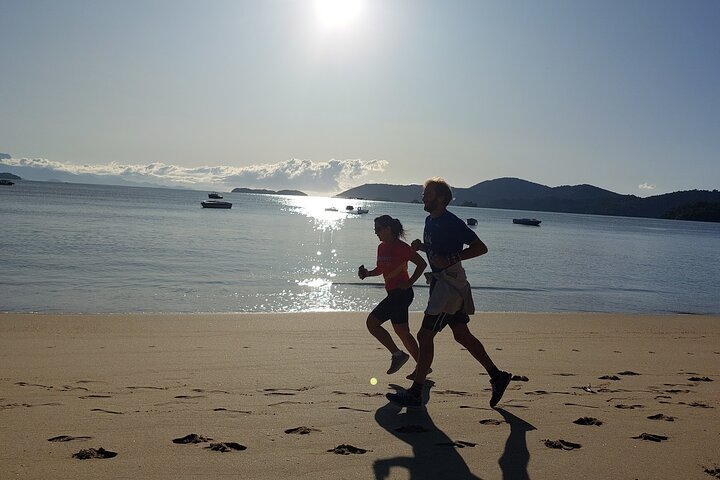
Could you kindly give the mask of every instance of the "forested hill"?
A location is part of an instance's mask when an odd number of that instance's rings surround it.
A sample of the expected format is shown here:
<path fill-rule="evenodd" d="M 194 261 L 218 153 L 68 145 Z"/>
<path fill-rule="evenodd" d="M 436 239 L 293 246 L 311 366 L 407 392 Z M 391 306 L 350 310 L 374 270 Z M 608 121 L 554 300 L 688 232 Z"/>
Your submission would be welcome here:
<path fill-rule="evenodd" d="M 681 191 L 643 198 L 632 195 L 622 195 L 590 185 L 582 185 L 551 187 L 515 178 L 500 178 L 482 182 L 468 188 L 453 188 L 454 198 L 452 205 L 458 205 L 491 208 L 623 216 L 658 218 L 676 218 L 689 220 L 720 221 L 720 191 L 695 190 Z M 421 202 L 422 185 L 367 184 L 339 193 L 336 197 L 403 202 Z"/>

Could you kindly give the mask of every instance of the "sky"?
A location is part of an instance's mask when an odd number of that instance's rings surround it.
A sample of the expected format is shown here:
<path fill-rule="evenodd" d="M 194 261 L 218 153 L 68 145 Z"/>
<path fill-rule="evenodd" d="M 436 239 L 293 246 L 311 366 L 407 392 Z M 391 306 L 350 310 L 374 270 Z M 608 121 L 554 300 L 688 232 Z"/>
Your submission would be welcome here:
<path fill-rule="evenodd" d="M 649 196 L 685 189 L 720 189 L 720 3 L 716 0 L 501 0 L 125 0 L 121 2 L 86 0 L 0 0 L 0 151 L 12 157 L 0 159 L 0 171 L 18 171 L 27 179 L 36 171 L 77 174 L 202 189 L 249 188 L 297 189 L 316 194 L 331 194 L 366 183 L 421 184 L 427 177 L 442 176 L 453 186 L 468 187 L 493 178 L 516 177 L 550 186 L 590 184 L 619 193 Z"/>

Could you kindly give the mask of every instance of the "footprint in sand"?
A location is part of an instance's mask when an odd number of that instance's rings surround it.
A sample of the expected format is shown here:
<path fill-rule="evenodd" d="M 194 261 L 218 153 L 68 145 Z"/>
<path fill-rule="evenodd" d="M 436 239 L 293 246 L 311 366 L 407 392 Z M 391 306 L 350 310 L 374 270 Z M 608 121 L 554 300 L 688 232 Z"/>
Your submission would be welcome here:
<path fill-rule="evenodd" d="M 557 440 L 553 440 L 545 439 L 543 441 L 546 447 L 556 449 L 570 450 L 582 448 L 580 444 L 571 442 L 561 439 Z"/>
<path fill-rule="evenodd" d="M 666 436 L 659 435 L 647 433 L 643 433 L 638 436 L 634 437 L 631 438 L 636 439 L 640 439 L 650 441 L 659 442 L 663 441 L 668 440 L 668 437 Z"/>
<path fill-rule="evenodd" d="M 704 472 L 712 477 L 719 478 L 720 478 L 720 467 L 710 467 L 704 469 Z"/>
<path fill-rule="evenodd" d="M 118 455 L 116 452 L 108 451 L 101 447 L 97 449 L 92 448 L 88 449 L 84 449 L 72 455 L 72 457 L 83 460 L 88 459 L 103 459 L 112 458 Z"/>
<path fill-rule="evenodd" d="M 247 449 L 247 447 L 238 443 L 234 442 L 221 442 L 217 443 L 212 443 L 205 448 L 209 449 L 213 451 L 218 451 L 223 453 L 227 453 L 233 450 L 242 451 Z"/>
<path fill-rule="evenodd" d="M 91 411 L 95 411 L 105 413 L 119 415 L 123 414 L 123 412 L 120 412 L 102 409 L 96 408 L 92 409 L 91 410 Z"/>
<path fill-rule="evenodd" d="M 478 444 L 470 442 L 459 440 L 458 441 L 450 442 L 446 442 L 436 443 L 436 446 L 448 446 L 457 448 L 474 447 Z"/>
<path fill-rule="evenodd" d="M 710 382 L 714 381 L 710 378 L 708 377 L 692 377 L 688 378 L 689 381 L 702 382 Z"/>
<path fill-rule="evenodd" d="M 360 412 L 370 412 L 370 410 L 355 408 L 345 406 L 341 406 L 337 408 L 343 410 L 348 410 Z"/>
<path fill-rule="evenodd" d="M 629 376 L 637 376 L 642 374 L 636 372 L 630 371 L 622 371 L 624 372 L 619 372 L 618 375 Z"/>
<path fill-rule="evenodd" d="M 528 382 L 529 380 L 527 376 L 515 375 L 514 374 L 511 378 L 511 381 L 517 381 Z"/>
<path fill-rule="evenodd" d="M 704 403 L 698 402 L 684 403 L 686 402 L 678 402 L 679 405 L 686 405 L 691 407 L 704 408 L 715 408 L 711 406 Z"/>
<path fill-rule="evenodd" d="M 646 418 L 653 420 L 661 420 L 673 422 L 676 418 L 677 417 L 668 416 L 661 413 L 657 413 L 659 414 L 649 416 Z"/>
<path fill-rule="evenodd" d="M 52 437 L 48 439 L 48 441 L 53 442 L 64 442 L 76 440 L 86 440 L 94 438 L 90 436 L 80 436 L 76 437 L 67 435 L 59 435 L 61 436 Z"/>
<path fill-rule="evenodd" d="M 173 443 L 180 444 L 192 444 L 208 442 L 213 439 L 212 438 L 193 433 L 192 433 L 183 437 L 177 438 L 172 440 Z"/>
<path fill-rule="evenodd" d="M 251 414 L 252 412 L 253 411 L 235 410 L 229 409 L 222 407 L 216 407 L 218 408 L 214 408 L 213 411 L 224 411 L 232 413 L 238 413 L 247 414 Z"/>
<path fill-rule="evenodd" d="M 622 404 L 618 404 L 614 406 L 616 407 L 615 408 L 623 409 L 627 409 L 644 408 L 644 406 L 642 405 L 636 404 L 630 405 Z"/>
<path fill-rule="evenodd" d="M 284 431 L 286 434 L 290 434 L 307 435 L 313 432 L 321 432 L 321 430 L 312 428 L 305 426 L 300 426 L 293 428 L 287 429 Z"/>
<path fill-rule="evenodd" d="M 496 425 L 496 426 L 506 422 L 501 420 L 493 419 L 483 419 L 485 420 L 480 420 L 479 423 L 485 425 Z"/>
<path fill-rule="evenodd" d="M 336 447 L 332 449 L 327 450 L 327 452 L 331 452 L 337 454 L 343 455 L 356 454 L 366 454 L 369 450 L 364 449 L 360 448 L 347 444 L 341 444 Z"/>
<path fill-rule="evenodd" d="M 606 380 L 618 381 L 621 380 L 620 377 L 619 377 L 615 375 L 604 375 L 600 377 L 599 378 L 599 379 Z"/>
<path fill-rule="evenodd" d="M 445 390 L 441 391 L 438 391 L 434 393 L 437 395 L 445 395 L 464 396 L 469 396 L 468 392 L 463 391 L 449 390 Z"/>
<path fill-rule="evenodd" d="M 603 422 L 593 417 L 582 417 L 572 422 L 575 424 L 588 426 L 591 425 L 600 426 Z"/>

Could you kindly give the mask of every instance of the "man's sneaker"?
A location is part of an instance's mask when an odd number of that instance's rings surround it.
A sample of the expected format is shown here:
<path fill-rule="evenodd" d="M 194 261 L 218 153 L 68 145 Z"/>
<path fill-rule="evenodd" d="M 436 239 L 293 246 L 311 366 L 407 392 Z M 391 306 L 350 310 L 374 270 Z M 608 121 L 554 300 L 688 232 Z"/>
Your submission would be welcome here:
<path fill-rule="evenodd" d="M 495 407 L 502 397 L 505 391 L 511 380 L 512 376 L 509 372 L 501 371 L 490 381 L 492 389 L 492 395 L 490 401 L 490 406 Z"/>
<path fill-rule="evenodd" d="M 416 370 L 413 370 L 413 372 L 407 376 L 406 375 L 406 379 L 411 380 L 415 380 Z M 432 368 L 429 368 L 428 372 L 427 372 L 426 376 L 432 373 Z"/>
<path fill-rule="evenodd" d="M 422 404 L 422 400 L 420 396 L 416 396 L 412 394 L 406 390 L 395 393 L 390 393 L 386 394 L 386 398 L 392 402 L 400 406 L 409 407 L 420 407 Z"/>
<path fill-rule="evenodd" d="M 392 374 L 396 372 L 407 362 L 410 357 L 407 353 L 400 351 L 400 354 L 393 354 L 391 357 L 391 363 L 390 367 L 387 371 L 387 374 Z"/>

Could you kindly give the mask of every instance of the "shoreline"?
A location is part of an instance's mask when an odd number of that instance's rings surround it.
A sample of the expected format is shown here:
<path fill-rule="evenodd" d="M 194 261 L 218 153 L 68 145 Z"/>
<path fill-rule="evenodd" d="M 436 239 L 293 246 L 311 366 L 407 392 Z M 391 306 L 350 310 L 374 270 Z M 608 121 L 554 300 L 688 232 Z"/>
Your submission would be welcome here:
<path fill-rule="evenodd" d="M 469 324 L 499 367 L 516 374 L 497 410 L 488 407 L 489 385 L 485 372 L 446 330 L 438 334 L 427 408 L 405 410 L 387 403 L 384 394 L 411 383 L 404 378 L 414 367 L 412 360 L 396 375 L 385 375 L 390 355 L 365 329 L 366 312 L 307 313 L 207 314 L 0 314 L 0 464 L 9 477 L 36 478 L 106 478 L 132 476 L 144 478 L 352 478 L 427 479 L 450 473 L 446 478 L 577 478 L 579 470 L 585 478 L 712 478 L 704 471 L 720 467 L 720 441 L 715 427 L 720 406 L 720 316 L 586 313 L 476 313 Z M 100 447 L 117 454 L 114 458 L 79 460 L 71 456 L 81 450 Z M 172 443 L 191 433 L 214 439 L 196 444 Z M 214 451 L 206 447 L 218 442 L 246 446 L 245 450 Z M 367 452 L 339 455 L 328 451 L 345 444 Z M 416 332 L 423 314 L 412 312 L 411 331 Z M 600 425 L 572 423 L 582 418 L 594 418 Z M 581 445 L 571 450 L 547 447 L 551 445 Z M 67 441 L 48 441 L 64 435 Z"/>

